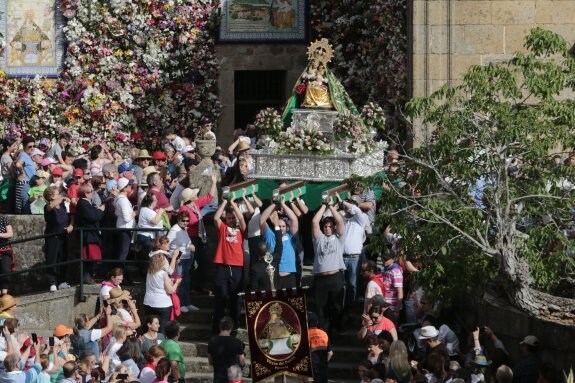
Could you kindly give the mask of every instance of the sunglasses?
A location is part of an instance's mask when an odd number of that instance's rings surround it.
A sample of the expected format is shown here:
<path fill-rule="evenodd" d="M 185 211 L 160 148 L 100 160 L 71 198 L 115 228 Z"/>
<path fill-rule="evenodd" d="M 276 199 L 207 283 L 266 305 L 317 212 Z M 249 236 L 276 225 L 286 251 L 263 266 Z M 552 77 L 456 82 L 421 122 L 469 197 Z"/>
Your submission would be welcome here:
<path fill-rule="evenodd" d="M 180 222 L 184 223 L 188 223 L 190 221 L 188 220 L 180 220 Z"/>
<path fill-rule="evenodd" d="M 37 146 L 33 145 L 27 145 L 26 148 L 27 149 L 35 148 Z"/>

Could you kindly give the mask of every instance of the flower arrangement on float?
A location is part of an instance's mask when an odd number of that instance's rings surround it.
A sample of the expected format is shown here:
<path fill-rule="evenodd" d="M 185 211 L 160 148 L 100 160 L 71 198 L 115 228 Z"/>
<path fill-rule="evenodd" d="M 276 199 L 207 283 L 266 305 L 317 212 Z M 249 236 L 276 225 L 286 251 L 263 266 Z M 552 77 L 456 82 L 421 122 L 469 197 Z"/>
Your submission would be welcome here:
<path fill-rule="evenodd" d="M 216 90 L 218 70 L 214 49 L 216 1 L 190 0 L 175 1 L 171 0 L 62 0 L 61 9 L 65 20 L 63 31 L 67 44 L 67 52 L 61 77 L 57 80 L 9 78 L 0 78 L 0 103 L 5 109 L 0 110 L 0 128 L 12 133 L 54 137 L 62 130 L 78 133 L 76 145 L 91 146 L 94 142 L 107 141 L 113 146 L 141 141 L 159 141 L 163 127 L 175 127 L 179 134 L 188 135 L 207 121 L 215 121 L 221 112 Z"/>
<path fill-rule="evenodd" d="M 268 107 L 261 110 L 257 114 L 254 123 L 255 128 L 258 135 L 261 136 L 277 137 L 283 129 L 283 124 L 281 118 L 281 116 L 276 108 Z"/>
<path fill-rule="evenodd" d="M 303 127 L 303 128 L 292 126 L 280 133 L 279 136 L 272 145 L 275 153 L 301 154 L 302 153 L 323 155 L 332 153 L 333 150 L 328 139 L 323 133 L 312 127 Z"/>

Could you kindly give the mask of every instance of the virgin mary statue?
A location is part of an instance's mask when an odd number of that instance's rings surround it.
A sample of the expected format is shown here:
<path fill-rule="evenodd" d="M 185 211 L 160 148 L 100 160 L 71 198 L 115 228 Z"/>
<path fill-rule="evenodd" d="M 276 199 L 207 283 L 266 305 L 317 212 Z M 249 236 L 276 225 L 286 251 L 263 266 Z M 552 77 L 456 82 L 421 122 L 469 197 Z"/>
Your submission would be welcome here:
<path fill-rule="evenodd" d="M 332 74 L 327 65 L 333 56 L 333 49 L 326 38 L 312 42 L 308 48 L 308 65 L 298 79 L 282 115 L 282 122 L 288 127 L 291 123 L 293 109 L 297 108 L 314 109 L 334 110 L 341 112 L 348 110 L 354 114 L 361 115 L 339 80 Z"/>

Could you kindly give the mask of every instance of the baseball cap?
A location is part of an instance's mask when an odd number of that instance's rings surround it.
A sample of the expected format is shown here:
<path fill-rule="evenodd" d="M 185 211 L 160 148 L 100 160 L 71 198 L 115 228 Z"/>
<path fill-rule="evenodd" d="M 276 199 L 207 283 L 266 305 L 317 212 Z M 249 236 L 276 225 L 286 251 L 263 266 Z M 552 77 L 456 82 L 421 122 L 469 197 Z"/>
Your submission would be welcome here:
<path fill-rule="evenodd" d="M 61 337 L 67 335 L 72 335 L 73 333 L 73 329 L 65 326 L 66 325 L 60 324 L 56 326 L 53 333 L 55 337 Z"/>
<path fill-rule="evenodd" d="M 52 144 L 51 143 L 50 139 L 49 139 L 45 137 L 43 138 L 39 141 L 39 145 L 41 146 L 45 146 L 48 147 Z"/>
<path fill-rule="evenodd" d="M 73 177 L 82 177 L 84 175 L 84 171 L 80 168 L 75 168 L 73 172 Z"/>
<path fill-rule="evenodd" d="M 40 156 L 44 156 L 45 153 L 39 149 L 37 148 L 35 148 L 34 151 L 33 151 L 31 156 L 40 155 Z"/>
<path fill-rule="evenodd" d="M 532 335 L 529 335 L 524 338 L 524 340 L 519 344 L 523 344 L 531 346 L 535 346 L 535 347 L 539 345 L 539 341 L 538 338 Z"/>
<path fill-rule="evenodd" d="M 121 174 L 128 171 L 131 171 L 135 168 L 127 162 L 122 162 L 118 167 L 118 172 Z"/>
<path fill-rule="evenodd" d="M 59 162 L 54 159 L 55 158 L 50 157 L 46 157 L 42 160 L 41 165 L 43 167 L 47 166 L 51 164 L 56 164 Z"/>
<path fill-rule="evenodd" d="M 63 171 L 62 168 L 58 167 L 57 167 L 53 169 L 51 173 L 52 173 L 53 176 L 61 176 L 63 175 Z"/>
<path fill-rule="evenodd" d="M 161 151 L 158 150 L 154 152 L 153 155 L 152 154 L 154 160 L 166 160 L 167 158 L 166 154 Z"/>
<path fill-rule="evenodd" d="M 135 182 L 134 181 L 133 179 L 129 179 L 122 177 L 117 181 L 117 186 L 120 191 L 122 190 L 129 185 L 131 185 Z"/>
<path fill-rule="evenodd" d="M 46 171 L 42 170 L 37 170 L 35 174 L 37 178 L 47 178 L 48 174 Z"/>
<path fill-rule="evenodd" d="M 118 182 L 116 180 L 112 179 L 106 182 L 106 189 L 108 192 L 112 190 L 113 188 L 118 186 Z"/>

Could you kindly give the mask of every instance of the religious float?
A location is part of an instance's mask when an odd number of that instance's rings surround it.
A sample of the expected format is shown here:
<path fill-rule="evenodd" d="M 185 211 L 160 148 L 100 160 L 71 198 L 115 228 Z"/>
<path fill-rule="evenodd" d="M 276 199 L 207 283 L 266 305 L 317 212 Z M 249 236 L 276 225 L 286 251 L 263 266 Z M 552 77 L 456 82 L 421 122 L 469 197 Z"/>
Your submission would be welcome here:
<path fill-rule="evenodd" d="M 256 117 L 255 125 L 260 135 L 261 149 L 251 151 L 256 163 L 253 178 L 264 180 L 300 180 L 322 182 L 340 182 L 354 175 L 367 176 L 381 170 L 386 143 L 375 143 L 372 137 L 385 126 L 385 114 L 380 107 L 372 103 L 366 105 L 361 111 L 356 107 L 341 83 L 329 69 L 328 64 L 333 56 L 333 50 L 326 38 L 311 43 L 308 49 L 308 64 L 295 85 L 282 115 L 272 108 L 263 109 Z"/>

